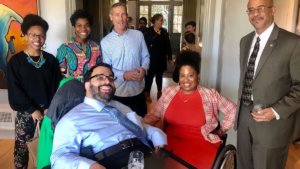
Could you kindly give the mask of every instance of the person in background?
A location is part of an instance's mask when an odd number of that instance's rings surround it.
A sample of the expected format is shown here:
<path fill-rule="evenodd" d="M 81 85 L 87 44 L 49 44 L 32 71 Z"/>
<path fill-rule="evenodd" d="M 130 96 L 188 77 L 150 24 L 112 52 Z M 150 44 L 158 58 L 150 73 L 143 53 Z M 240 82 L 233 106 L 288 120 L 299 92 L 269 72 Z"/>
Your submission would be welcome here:
<path fill-rule="evenodd" d="M 195 34 L 189 31 L 187 31 L 186 33 L 185 31 L 185 36 L 184 36 L 186 44 L 184 47 L 182 47 L 181 51 L 193 51 L 199 53 L 199 61 L 201 61 L 201 47 L 197 44 L 195 42 Z M 175 64 L 172 78 L 174 82 L 178 83 L 179 79 L 179 68 L 177 62 L 180 58 L 177 58 L 181 55 L 178 55 L 175 60 L 174 64 L 174 66 Z"/>
<path fill-rule="evenodd" d="M 295 122 L 300 111 L 300 37 L 296 35 L 278 27 L 274 21 L 274 17 L 276 10 L 272 0 L 249 0 L 247 6 L 247 12 L 249 21 L 255 30 L 243 37 L 240 42 L 240 77 L 238 97 L 239 97 L 239 111 L 236 119 L 237 139 L 237 168 L 246 169 L 284 169 L 285 167 L 288 154 L 289 145 L 293 140 L 294 124 L 300 122 Z M 258 104 L 263 104 L 262 110 L 256 111 L 252 111 L 253 107 Z"/>
<path fill-rule="evenodd" d="M 143 34 L 139 30 L 127 29 L 127 6 L 123 3 L 117 3 L 112 6 L 110 13 L 110 18 L 113 23 L 114 27 L 113 31 L 101 40 L 101 46 L 103 54 L 103 62 L 111 65 L 116 76 L 117 80 L 115 81 L 116 89 L 114 100 L 116 100 L 128 106 L 139 115 L 143 116 L 147 113 L 147 109 L 146 100 L 143 92 L 145 83 L 144 82 L 144 77 L 149 67 L 149 55 Z"/>
<path fill-rule="evenodd" d="M 172 60 L 172 53 L 170 41 L 168 31 L 162 27 L 163 23 L 163 18 L 162 14 L 156 14 L 152 17 L 151 21 L 153 25 L 153 26 L 149 27 L 145 33 L 145 35 L 144 33 L 146 43 L 150 54 L 150 65 L 145 80 L 145 95 L 147 99 L 147 100 L 151 102 L 150 93 L 153 80 L 154 76 L 155 77 L 157 88 L 157 99 L 159 99 L 161 95 L 162 87 L 163 73 L 167 68 L 167 60 L 171 62 Z"/>
<path fill-rule="evenodd" d="M 128 23 L 127 28 L 131 29 L 135 29 L 135 27 L 132 22 L 133 22 L 133 19 L 130 15 L 127 19 L 127 25 Z"/>
<path fill-rule="evenodd" d="M 181 50 L 182 51 L 189 51 L 187 50 L 197 52 L 200 54 L 201 54 L 201 48 L 198 43 L 197 45 L 196 42 L 196 38 L 195 33 L 188 31 L 186 33 L 185 31 L 184 37 L 186 44 Z"/>
<path fill-rule="evenodd" d="M 199 53 L 187 51 L 180 53 L 182 59 L 178 62 L 180 75 L 179 78 L 179 85 L 168 87 L 164 89 L 161 97 L 153 109 L 144 117 L 143 122 L 160 127 L 166 133 L 168 142 L 166 149 L 171 151 L 173 153 L 197 168 L 206 169 L 211 169 L 218 150 L 221 143 L 220 137 L 230 129 L 233 127 L 236 113 L 236 104 L 218 93 L 215 89 L 208 89 L 200 85 L 198 77 L 200 69 L 200 63 L 195 58 L 199 57 Z M 219 121 L 219 112 L 223 112 L 224 116 L 219 130 L 217 129 Z"/>
<path fill-rule="evenodd" d="M 138 30 L 140 30 L 144 35 L 147 29 L 147 19 L 145 17 L 141 17 L 139 20 L 139 26 Z"/>
<path fill-rule="evenodd" d="M 79 104 L 64 116 L 58 123 L 55 129 L 53 145 L 53 151 L 51 158 L 52 169 L 60 169 L 76 168 L 85 169 L 108 168 L 119 169 L 127 165 L 130 151 L 139 150 L 146 155 L 150 153 L 151 149 L 148 140 L 152 141 L 154 147 L 158 148 L 166 145 L 166 135 L 159 129 L 142 123 L 141 118 L 128 107 L 116 101 L 112 100 L 116 89 L 114 83 L 116 79 L 112 70 L 111 66 L 105 63 L 102 63 L 91 68 L 84 77 L 84 84 L 86 92 L 86 96 L 83 103 Z"/>
<path fill-rule="evenodd" d="M 196 22 L 194 21 L 190 21 L 186 23 L 185 26 L 185 31 L 190 31 L 188 32 L 196 33 Z"/>
<path fill-rule="evenodd" d="M 81 9 L 78 9 L 71 15 L 70 20 L 71 24 L 72 24 L 75 37 L 73 37 L 71 41 L 65 43 L 60 46 L 57 51 L 57 56 L 56 56 L 59 61 L 61 68 L 61 70 L 65 77 L 72 77 L 80 80 L 87 71 L 93 66 L 97 63 L 102 62 L 102 58 L 100 48 L 98 44 L 90 39 L 91 27 L 93 23 L 93 19 L 91 15 L 90 15 L 85 11 Z"/>
<path fill-rule="evenodd" d="M 199 42 L 199 38 L 196 34 L 196 22 L 194 21 L 190 21 L 186 23 L 185 26 L 185 32 L 190 32 L 194 33 L 196 37 L 195 38 L 195 43 L 198 44 Z M 186 46 L 186 42 L 184 37 L 183 37 L 181 49 L 182 48 Z"/>
<path fill-rule="evenodd" d="M 15 131 L 14 168 L 19 169 L 27 168 L 28 160 L 28 151 L 26 143 L 28 141 L 34 136 L 35 129 L 38 121 L 42 120 L 44 115 L 47 113 L 48 107 L 58 87 L 61 76 L 58 60 L 52 55 L 42 50 L 44 44 L 46 39 L 46 33 L 49 27 L 47 22 L 38 15 L 30 14 L 25 16 L 22 24 L 21 25 L 21 30 L 28 44 L 23 52 L 22 51 L 13 56 L 10 60 L 7 67 L 8 93 L 9 103 L 12 109 L 16 111 Z"/>

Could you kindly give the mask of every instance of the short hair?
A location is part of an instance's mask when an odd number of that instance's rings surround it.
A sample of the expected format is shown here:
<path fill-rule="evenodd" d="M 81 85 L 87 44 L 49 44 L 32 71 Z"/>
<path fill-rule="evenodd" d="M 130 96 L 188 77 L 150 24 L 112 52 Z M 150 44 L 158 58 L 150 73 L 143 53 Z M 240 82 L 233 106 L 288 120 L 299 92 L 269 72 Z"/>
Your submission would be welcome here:
<path fill-rule="evenodd" d="M 194 27 L 196 27 L 196 22 L 194 21 L 190 21 L 186 23 L 185 26 L 186 28 L 189 24 L 190 25 Z"/>
<path fill-rule="evenodd" d="M 111 6 L 110 13 L 113 11 L 111 10 L 117 7 L 123 7 L 125 10 L 127 14 L 127 7 L 125 3 L 119 2 L 117 3 L 116 3 Z"/>
<path fill-rule="evenodd" d="M 132 22 L 133 20 L 134 19 L 130 16 L 127 18 L 128 22 Z"/>
<path fill-rule="evenodd" d="M 73 14 L 72 14 L 70 18 L 70 23 L 71 21 L 72 26 L 75 26 L 76 23 L 79 18 L 86 19 L 87 19 L 90 25 L 92 26 L 93 24 L 93 15 L 92 17 L 89 13 L 82 9 L 79 9 L 75 10 Z"/>
<path fill-rule="evenodd" d="M 186 35 L 184 37 L 187 43 L 194 44 L 195 44 L 196 37 L 194 33 L 189 31 L 187 31 L 183 34 Z"/>
<path fill-rule="evenodd" d="M 180 73 L 180 69 L 183 67 L 181 66 L 189 66 L 193 68 L 199 75 L 200 71 L 201 58 L 198 52 L 190 51 L 181 51 L 176 60 L 176 63 L 179 69 L 178 69 Z"/>
<path fill-rule="evenodd" d="M 106 63 L 100 62 L 102 63 L 99 63 L 90 68 L 86 73 L 83 78 L 84 83 L 88 82 L 92 76 L 92 74 L 95 68 L 100 67 L 105 67 L 109 69 L 110 69 L 110 72 L 111 70 L 113 77 L 114 75 L 114 73 L 112 69 L 112 66 Z"/>
<path fill-rule="evenodd" d="M 154 14 L 152 18 L 150 20 L 153 25 L 155 22 L 156 21 L 160 19 L 158 18 L 163 18 L 163 15 L 159 13 L 158 14 Z"/>
<path fill-rule="evenodd" d="M 138 20 L 140 21 L 144 21 L 147 25 L 147 19 L 145 17 L 142 17 Z"/>
<path fill-rule="evenodd" d="M 28 30 L 33 26 L 38 26 L 42 27 L 42 28 L 45 32 L 46 33 L 48 31 L 49 27 L 48 23 L 41 17 L 35 14 L 29 14 L 25 16 L 21 25 L 21 30 L 23 35 L 27 34 Z"/>

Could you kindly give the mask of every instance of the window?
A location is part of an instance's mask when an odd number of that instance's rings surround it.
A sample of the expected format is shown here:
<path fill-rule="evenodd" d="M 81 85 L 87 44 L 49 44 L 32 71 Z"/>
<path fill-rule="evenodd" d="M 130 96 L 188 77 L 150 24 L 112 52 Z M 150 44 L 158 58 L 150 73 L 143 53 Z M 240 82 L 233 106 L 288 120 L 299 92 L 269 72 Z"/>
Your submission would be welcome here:
<path fill-rule="evenodd" d="M 183 7 L 181 6 L 174 6 L 173 24 L 173 33 L 181 33 L 182 29 L 181 31 L 182 25 L 182 19 Z"/>

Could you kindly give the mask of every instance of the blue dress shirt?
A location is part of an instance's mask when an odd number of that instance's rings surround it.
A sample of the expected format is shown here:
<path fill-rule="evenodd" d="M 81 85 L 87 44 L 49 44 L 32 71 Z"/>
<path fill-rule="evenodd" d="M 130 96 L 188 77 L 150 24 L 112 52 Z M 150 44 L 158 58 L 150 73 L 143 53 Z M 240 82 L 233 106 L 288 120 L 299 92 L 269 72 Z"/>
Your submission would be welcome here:
<path fill-rule="evenodd" d="M 130 81 L 124 80 L 123 75 L 125 71 L 133 70 L 139 67 L 143 67 L 147 71 L 149 67 L 150 60 L 150 56 L 145 42 L 143 34 L 137 30 L 127 29 L 124 34 L 120 35 L 113 31 L 101 40 L 101 46 L 103 57 L 103 62 L 112 65 L 113 70 L 117 78 L 115 82 L 116 87 L 116 91 L 115 95 L 121 97 L 128 97 L 135 96 L 141 93 L 144 89 L 144 81 Z"/>
<path fill-rule="evenodd" d="M 56 127 L 54 135 L 53 148 L 51 159 L 51 164 L 53 169 L 65 169 L 72 168 L 88 169 L 95 161 L 79 156 L 80 148 L 81 147 L 93 146 L 93 152 L 99 152 L 124 140 L 136 137 L 133 134 L 115 120 L 110 114 L 101 112 L 102 108 L 105 106 L 103 103 L 91 98 L 85 97 L 84 102 L 75 107 L 60 120 Z M 166 135 L 159 129 L 142 123 L 140 117 L 135 114 L 130 108 L 116 101 L 110 101 L 108 104 L 116 108 L 123 113 L 133 122 L 146 131 L 148 139 L 152 140 L 154 146 L 162 145 L 166 145 Z"/>

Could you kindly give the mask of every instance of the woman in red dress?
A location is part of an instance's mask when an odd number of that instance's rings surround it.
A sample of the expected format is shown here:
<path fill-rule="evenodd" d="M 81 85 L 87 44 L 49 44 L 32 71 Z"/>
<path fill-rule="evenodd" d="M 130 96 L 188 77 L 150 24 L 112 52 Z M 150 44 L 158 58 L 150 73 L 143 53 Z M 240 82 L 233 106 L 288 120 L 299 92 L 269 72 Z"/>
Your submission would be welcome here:
<path fill-rule="evenodd" d="M 144 121 L 152 125 L 158 125 L 164 130 L 167 135 L 168 144 L 166 148 L 181 158 L 197 168 L 205 169 L 209 169 L 212 167 L 216 154 L 221 143 L 220 136 L 233 127 L 236 113 L 236 104 L 221 95 L 214 89 L 208 89 L 201 86 L 200 87 L 198 78 L 200 67 L 200 61 L 199 54 L 195 52 L 182 52 L 178 58 L 182 58 L 178 61 L 179 67 L 179 85 L 169 87 L 163 90 L 162 96 L 158 101 L 153 110 L 144 117 Z M 221 124 L 220 129 L 216 134 L 211 133 L 217 128 L 219 119 L 219 111 L 224 113 L 224 118 Z"/>

